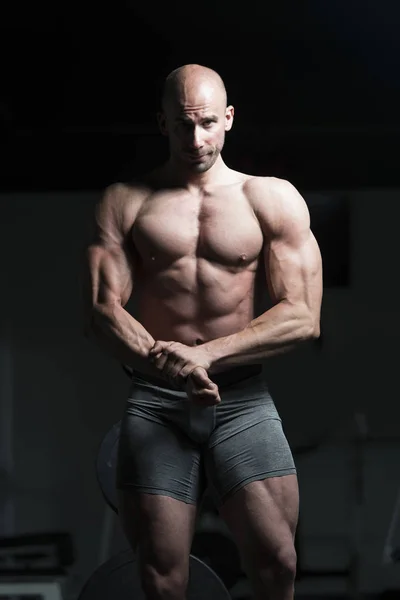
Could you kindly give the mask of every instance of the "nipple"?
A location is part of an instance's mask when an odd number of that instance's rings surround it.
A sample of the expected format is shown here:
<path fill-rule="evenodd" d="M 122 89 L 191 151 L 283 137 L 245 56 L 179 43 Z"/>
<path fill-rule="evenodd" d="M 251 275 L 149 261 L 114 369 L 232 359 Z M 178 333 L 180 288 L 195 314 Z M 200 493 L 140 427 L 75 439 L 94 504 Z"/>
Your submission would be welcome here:
<path fill-rule="evenodd" d="M 247 259 L 247 255 L 244 253 L 243 252 L 240 256 L 240 261 L 242 261 L 242 262 L 246 260 Z"/>

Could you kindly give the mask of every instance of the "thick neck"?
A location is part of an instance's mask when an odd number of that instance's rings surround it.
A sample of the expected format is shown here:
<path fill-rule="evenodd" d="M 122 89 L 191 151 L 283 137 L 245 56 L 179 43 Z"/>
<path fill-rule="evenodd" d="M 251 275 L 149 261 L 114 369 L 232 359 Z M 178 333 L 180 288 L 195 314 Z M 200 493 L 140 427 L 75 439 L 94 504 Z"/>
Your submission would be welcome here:
<path fill-rule="evenodd" d="M 175 161 L 173 157 L 170 157 L 165 166 L 165 170 L 168 175 L 176 184 L 189 190 L 197 191 L 203 188 L 221 183 L 230 169 L 226 166 L 220 154 L 213 166 L 205 172 L 197 173 L 192 170 L 186 168 L 180 163 Z"/>

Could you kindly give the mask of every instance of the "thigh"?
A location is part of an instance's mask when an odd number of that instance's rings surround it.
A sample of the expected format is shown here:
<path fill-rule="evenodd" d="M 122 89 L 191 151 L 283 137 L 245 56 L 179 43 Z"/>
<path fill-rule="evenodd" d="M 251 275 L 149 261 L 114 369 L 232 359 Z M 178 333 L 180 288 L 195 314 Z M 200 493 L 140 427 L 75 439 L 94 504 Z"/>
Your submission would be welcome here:
<path fill-rule="evenodd" d="M 213 447 L 208 448 L 206 455 L 206 471 L 210 481 L 210 491 L 237 544 L 247 570 L 256 568 L 270 559 L 274 560 L 284 553 L 290 553 L 293 558 L 294 544 L 294 537 L 297 525 L 299 500 L 296 470 L 292 454 L 282 427 L 282 422 L 276 412 L 274 417 L 269 417 L 273 410 L 273 405 L 258 404 L 252 407 L 251 413 L 237 409 L 236 416 L 225 423 L 223 440 L 219 439 L 217 429 Z"/>
<path fill-rule="evenodd" d="M 187 577 L 190 551 L 196 519 L 196 505 L 185 503 L 170 497 L 156 494 L 149 494 L 128 490 L 119 490 L 119 516 L 122 528 L 133 551 L 137 552 L 142 568 L 150 568 L 157 573 L 168 575 L 175 571 Z"/>
<path fill-rule="evenodd" d="M 236 416 L 225 423 L 221 433 L 217 428 L 214 434 L 214 442 L 207 450 L 205 454 L 205 466 L 209 484 L 209 489 L 214 501 L 218 507 L 225 503 L 229 497 L 244 486 L 254 481 L 258 481 L 270 478 L 296 474 L 296 469 L 292 453 L 282 427 L 282 423 L 279 416 L 270 417 L 271 408 L 261 404 L 253 407 L 251 414 L 238 410 Z"/>
<path fill-rule="evenodd" d="M 263 480 L 254 481 L 244 486 L 227 499 L 225 503 L 220 507 L 220 513 L 231 531 L 241 553 L 245 564 L 257 569 L 258 564 L 267 562 L 287 552 L 293 552 L 294 546 L 294 539 L 298 520 L 299 498 L 297 476 L 293 474 L 284 476 L 267 478 Z"/>
<path fill-rule="evenodd" d="M 196 444 L 185 435 L 182 431 L 170 424 L 156 418 L 152 418 L 151 414 L 142 415 L 138 409 L 133 413 L 127 412 L 122 419 L 118 449 L 116 486 L 119 490 L 123 490 L 147 494 L 163 495 L 185 503 L 196 504 L 201 496 L 204 486 L 203 472 L 201 468 L 200 451 Z"/>
<path fill-rule="evenodd" d="M 117 465 L 118 511 L 122 528 L 131 547 L 138 554 L 142 576 L 173 575 L 181 579 L 187 578 L 191 543 L 195 523 L 197 502 L 202 488 L 199 450 L 183 433 L 147 410 L 145 416 L 138 404 L 133 412 L 127 412 L 122 419 L 119 444 Z"/>

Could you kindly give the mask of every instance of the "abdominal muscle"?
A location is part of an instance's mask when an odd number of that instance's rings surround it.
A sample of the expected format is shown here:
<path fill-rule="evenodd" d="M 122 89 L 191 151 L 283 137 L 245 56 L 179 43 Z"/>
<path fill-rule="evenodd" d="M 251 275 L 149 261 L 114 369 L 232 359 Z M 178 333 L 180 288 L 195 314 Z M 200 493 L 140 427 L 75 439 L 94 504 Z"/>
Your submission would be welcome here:
<path fill-rule="evenodd" d="M 254 317 L 254 300 L 255 264 L 234 273 L 204 262 L 200 266 L 196 264 L 193 268 L 174 269 L 151 274 L 144 282 L 138 282 L 140 291 L 137 308 L 137 317 L 140 322 L 155 340 L 176 341 L 191 346 L 201 344 L 216 338 L 227 336 L 244 329 Z"/>

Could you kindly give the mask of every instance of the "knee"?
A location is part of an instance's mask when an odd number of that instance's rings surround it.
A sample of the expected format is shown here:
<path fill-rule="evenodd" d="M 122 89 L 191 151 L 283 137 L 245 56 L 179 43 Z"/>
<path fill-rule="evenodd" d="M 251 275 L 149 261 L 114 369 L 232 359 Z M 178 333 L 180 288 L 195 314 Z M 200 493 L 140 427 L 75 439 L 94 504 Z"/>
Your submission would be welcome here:
<path fill-rule="evenodd" d="M 142 588 L 147 600 L 185 600 L 188 581 L 188 570 L 180 566 L 165 568 L 146 563 L 141 568 L 141 578 Z"/>
<path fill-rule="evenodd" d="M 295 580 L 296 574 L 297 560 L 297 556 L 296 551 L 294 545 L 289 545 L 285 546 L 278 551 L 275 558 L 275 561 L 273 561 L 273 572 L 276 578 L 285 580 L 291 582 Z"/>
<path fill-rule="evenodd" d="M 294 545 L 288 543 L 277 550 L 273 556 L 266 557 L 265 561 L 260 565 L 261 577 L 266 583 L 276 585 L 290 585 L 294 583 L 296 575 L 297 559 L 296 551 Z"/>

